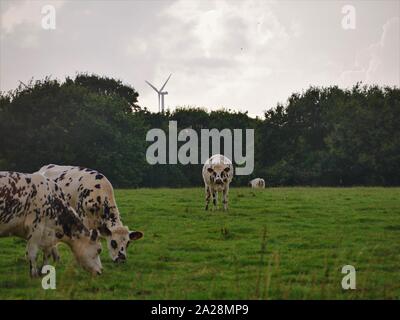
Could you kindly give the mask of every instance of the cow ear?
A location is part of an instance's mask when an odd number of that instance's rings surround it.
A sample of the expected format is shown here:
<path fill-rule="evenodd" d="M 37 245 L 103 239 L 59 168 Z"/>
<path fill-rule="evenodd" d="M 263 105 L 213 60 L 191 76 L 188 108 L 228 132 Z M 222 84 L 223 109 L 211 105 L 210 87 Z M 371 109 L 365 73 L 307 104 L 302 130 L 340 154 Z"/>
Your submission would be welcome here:
<path fill-rule="evenodd" d="M 226 167 L 224 170 L 225 172 L 229 172 L 230 171 L 230 167 Z"/>
<path fill-rule="evenodd" d="M 91 230 L 90 231 L 90 240 L 92 241 L 96 241 L 98 239 L 98 235 L 99 235 L 97 230 L 93 229 Z"/>
<path fill-rule="evenodd" d="M 208 170 L 207 171 L 210 173 L 212 173 L 214 170 L 210 167 L 206 169 Z"/>
<path fill-rule="evenodd" d="M 130 241 L 131 240 L 137 240 L 143 237 L 143 233 L 139 231 L 131 231 L 129 234 Z"/>
<path fill-rule="evenodd" d="M 99 233 L 103 236 L 108 237 L 106 236 L 111 236 L 112 234 L 112 233 L 108 227 L 104 224 L 102 224 L 98 229 Z"/>

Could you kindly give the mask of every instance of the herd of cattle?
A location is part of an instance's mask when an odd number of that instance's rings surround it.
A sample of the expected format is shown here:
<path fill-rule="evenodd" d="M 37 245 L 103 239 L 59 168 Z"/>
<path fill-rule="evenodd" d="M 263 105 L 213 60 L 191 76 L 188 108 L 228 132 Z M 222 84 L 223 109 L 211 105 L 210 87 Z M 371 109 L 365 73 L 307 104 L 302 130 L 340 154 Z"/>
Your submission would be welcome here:
<path fill-rule="evenodd" d="M 62 166 L 50 164 L 31 174 L 12 172 L 0 172 L 0 237 L 17 236 L 27 240 L 26 254 L 30 265 L 30 276 L 35 277 L 40 275 L 40 269 L 37 263 L 38 252 L 43 251 L 43 265 L 47 265 L 50 258 L 57 262 L 60 258 L 57 247 L 60 242 L 64 243 L 70 248 L 79 264 L 86 270 L 93 274 L 102 274 L 102 267 L 100 256 L 102 249 L 100 239 L 105 238 L 111 259 L 115 262 L 122 262 L 126 260 L 128 244 L 143 237 L 143 233 L 139 231 L 131 231 L 122 223 L 119 211 L 115 200 L 113 188 L 109 180 L 102 174 L 95 170 L 82 167 L 68 166 Z M 214 209 L 217 207 L 218 192 L 222 192 L 224 210 L 228 209 L 228 201 L 229 185 L 233 177 L 233 166 L 231 161 L 223 155 L 214 155 L 205 162 L 202 173 L 205 185 L 206 201 L 206 211 L 212 196 Z M 258 178 L 249 182 L 252 188 L 264 188 L 266 183 L 263 179 Z"/>

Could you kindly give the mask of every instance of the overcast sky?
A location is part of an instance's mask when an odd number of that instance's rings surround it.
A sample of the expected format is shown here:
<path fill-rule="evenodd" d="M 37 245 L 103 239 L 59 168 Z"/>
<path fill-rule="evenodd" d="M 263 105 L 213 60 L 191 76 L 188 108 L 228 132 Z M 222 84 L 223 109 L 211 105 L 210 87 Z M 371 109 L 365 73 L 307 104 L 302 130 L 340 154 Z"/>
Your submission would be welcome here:
<path fill-rule="evenodd" d="M 196 1 L 188 0 L 166 1 L 1 1 L 0 44 L 0 91 L 16 88 L 19 80 L 40 79 L 47 75 L 61 79 L 68 75 L 73 76 L 78 72 L 90 72 L 117 78 L 135 87 L 140 94 L 139 103 L 153 111 L 158 110 L 156 93 L 143 81 L 147 80 L 160 87 L 169 74 L 173 74 L 166 88 L 169 94 L 165 99 L 166 106 L 172 108 L 189 105 L 215 109 L 223 107 L 244 111 L 248 110 L 250 115 L 262 115 L 264 110 L 275 107 L 278 102 L 284 102 L 292 92 L 301 91 L 311 85 L 329 85 L 350 86 L 359 81 L 384 85 L 400 85 L 399 49 L 400 33 L 400 1 L 245 1 Z M 56 30 L 42 29 L 42 6 L 52 3 L 56 10 Z M 355 9 L 355 29 L 344 29 L 342 7 L 351 4 Z"/>

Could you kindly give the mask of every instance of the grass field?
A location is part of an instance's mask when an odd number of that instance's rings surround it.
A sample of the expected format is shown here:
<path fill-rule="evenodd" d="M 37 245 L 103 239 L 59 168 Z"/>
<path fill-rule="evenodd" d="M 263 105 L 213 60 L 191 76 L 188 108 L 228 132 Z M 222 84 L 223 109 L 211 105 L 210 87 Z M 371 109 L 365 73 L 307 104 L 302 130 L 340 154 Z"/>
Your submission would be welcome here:
<path fill-rule="evenodd" d="M 57 265 L 57 290 L 42 290 L 40 279 L 29 279 L 28 265 L 24 258 L 25 241 L 15 238 L 0 238 L 0 299 L 365 299 L 400 299 L 400 188 L 274 188 L 256 191 L 246 188 L 231 188 L 229 211 L 204 212 L 203 189 L 141 189 L 116 191 L 117 201 L 124 222 L 133 228 L 144 231 L 145 237 L 129 247 L 128 263 L 116 265 L 109 260 L 107 250 L 103 250 L 102 258 L 104 271 L 101 277 L 92 277 L 77 267 L 67 247 L 61 246 L 62 261 Z M 353 265 L 357 271 L 357 290 L 343 290 L 341 286 L 341 267 L 348 264 Z"/>

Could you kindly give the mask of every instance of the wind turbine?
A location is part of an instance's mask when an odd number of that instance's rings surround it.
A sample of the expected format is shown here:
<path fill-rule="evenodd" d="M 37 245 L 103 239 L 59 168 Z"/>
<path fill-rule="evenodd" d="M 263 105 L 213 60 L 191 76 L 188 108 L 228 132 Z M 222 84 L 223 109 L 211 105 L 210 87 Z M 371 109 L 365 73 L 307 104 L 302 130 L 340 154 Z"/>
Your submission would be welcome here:
<path fill-rule="evenodd" d="M 163 90 L 170 78 L 172 74 L 170 74 L 165 82 L 162 87 L 158 90 L 156 87 L 146 80 L 145 82 L 152 88 L 157 92 L 158 96 L 158 100 L 159 112 L 162 111 L 160 112 L 164 113 L 164 95 L 167 95 L 168 93 L 167 91 L 163 91 Z"/>

